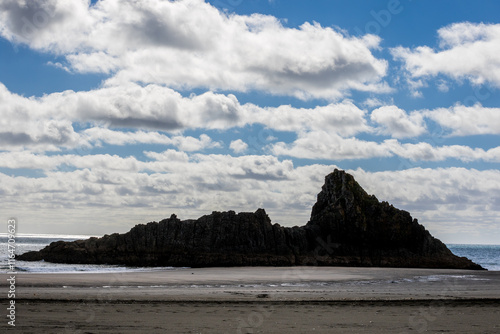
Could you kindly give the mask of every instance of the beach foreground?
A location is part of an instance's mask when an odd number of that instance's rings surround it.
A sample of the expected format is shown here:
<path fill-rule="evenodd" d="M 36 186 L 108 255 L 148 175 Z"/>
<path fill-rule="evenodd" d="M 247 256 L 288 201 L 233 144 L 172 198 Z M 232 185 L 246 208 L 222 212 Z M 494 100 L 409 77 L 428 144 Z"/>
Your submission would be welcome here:
<path fill-rule="evenodd" d="M 374 268 L 304 267 L 281 268 L 246 267 L 242 268 L 219 268 L 185 269 L 139 272 L 51 274 L 17 273 L 16 278 L 16 330 L 25 333 L 289 333 L 439 333 L 445 332 L 462 333 L 499 333 L 500 327 L 500 272 L 449 270 Z M 6 289 L 6 279 L 2 277 L 2 286 Z M 3 298 L 2 303 L 7 306 L 9 300 Z M 4 328 L 9 327 L 4 319 Z"/>

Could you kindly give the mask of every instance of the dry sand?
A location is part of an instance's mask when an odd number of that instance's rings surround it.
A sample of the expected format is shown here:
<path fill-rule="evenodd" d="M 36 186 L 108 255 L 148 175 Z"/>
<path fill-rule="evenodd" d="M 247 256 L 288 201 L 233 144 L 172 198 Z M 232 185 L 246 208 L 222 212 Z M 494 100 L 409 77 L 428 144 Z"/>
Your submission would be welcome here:
<path fill-rule="evenodd" d="M 23 333 L 424 333 L 500 333 L 500 272 L 412 269 L 313 267 L 275 268 L 247 267 L 243 268 L 218 268 L 184 269 L 141 272 L 105 273 L 47 274 L 20 273 L 16 274 L 16 328 L 9 328 L 6 316 L 1 328 Z M 1 304 L 8 307 L 6 274 L 2 274 L 0 286 L 5 292 Z"/>

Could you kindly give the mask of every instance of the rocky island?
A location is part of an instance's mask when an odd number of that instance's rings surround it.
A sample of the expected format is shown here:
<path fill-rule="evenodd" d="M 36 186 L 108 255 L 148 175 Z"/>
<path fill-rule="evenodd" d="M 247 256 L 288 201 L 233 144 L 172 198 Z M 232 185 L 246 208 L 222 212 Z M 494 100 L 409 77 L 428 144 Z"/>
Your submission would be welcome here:
<path fill-rule="evenodd" d="M 255 213 L 215 212 L 195 220 L 180 220 L 174 215 L 165 220 L 135 226 L 129 232 L 70 242 L 56 241 L 39 251 L 29 252 L 18 256 L 17 260 L 81 264 L 117 264 L 137 266 L 213 267 L 218 266 L 291 266 L 304 265 L 327 266 L 363 266 L 431 268 L 470 269 L 484 269 L 466 258 L 455 256 L 442 242 L 435 238 L 407 212 L 396 208 L 386 202 L 381 202 L 373 195 L 368 195 L 349 173 L 337 169 L 325 177 L 325 182 L 312 209 L 310 221 L 302 227 L 285 227 L 272 223 L 265 211 L 259 208 Z"/>

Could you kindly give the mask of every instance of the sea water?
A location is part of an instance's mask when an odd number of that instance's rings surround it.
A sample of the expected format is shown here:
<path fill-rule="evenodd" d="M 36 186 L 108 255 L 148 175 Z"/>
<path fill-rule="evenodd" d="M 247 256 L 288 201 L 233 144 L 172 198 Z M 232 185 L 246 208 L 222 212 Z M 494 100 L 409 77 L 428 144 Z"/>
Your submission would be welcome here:
<path fill-rule="evenodd" d="M 40 261 L 33 262 L 21 261 L 16 260 L 15 263 L 17 272 L 36 272 L 40 273 L 69 272 L 113 272 L 136 271 L 165 270 L 174 268 L 170 267 L 154 268 L 141 268 L 116 265 L 91 265 L 69 264 L 59 264 Z M 464 256 L 479 264 L 489 270 L 496 271 L 500 271 L 500 245 L 477 245 L 447 244 L 448 248 L 457 256 Z M 52 242 L 61 240 L 66 241 L 72 241 L 80 239 L 86 239 L 91 236 L 57 235 L 18 235 L 15 239 L 15 254 L 22 254 L 28 251 L 39 250 L 50 244 Z M 8 239 L 6 234 L 0 234 L 0 272 L 6 272 L 9 270 L 8 261 Z"/>
<path fill-rule="evenodd" d="M 93 272 L 114 272 L 137 271 L 146 271 L 157 270 L 174 269 L 173 267 L 151 268 L 130 267 L 119 265 L 96 265 L 74 264 L 61 264 L 42 261 L 23 261 L 15 260 L 15 268 L 17 272 L 52 273 Z M 29 251 L 36 251 L 41 249 L 53 242 L 58 241 L 71 241 L 87 239 L 91 236 L 65 235 L 42 235 L 44 234 L 30 235 L 25 235 L 16 235 L 15 239 L 15 243 L 11 244 L 15 247 L 15 254 L 19 255 Z M 0 272 L 7 272 L 10 270 L 8 262 L 9 258 L 8 247 L 8 238 L 6 234 L 0 234 Z"/>
<path fill-rule="evenodd" d="M 500 271 L 500 245 L 486 245 L 464 244 L 448 244 L 447 246 L 455 255 L 469 258 L 474 262 L 489 270 L 494 271 Z"/>

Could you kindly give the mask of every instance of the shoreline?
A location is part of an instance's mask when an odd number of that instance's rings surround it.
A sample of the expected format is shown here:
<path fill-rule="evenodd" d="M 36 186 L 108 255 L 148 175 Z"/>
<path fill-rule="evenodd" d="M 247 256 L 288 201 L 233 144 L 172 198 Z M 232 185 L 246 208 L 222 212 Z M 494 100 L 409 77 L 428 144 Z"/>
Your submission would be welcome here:
<path fill-rule="evenodd" d="M 96 299 L 57 299 L 21 298 L 16 301 L 19 304 L 24 304 L 28 305 L 33 304 L 76 304 L 81 303 L 103 305 L 125 305 L 129 304 L 142 305 L 146 304 L 151 305 L 210 305 L 208 306 L 226 305 L 297 305 L 295 306 L 306 305 L 343 306 L 426 306 L 432 304 L 438 304 L 444 306 L 500 306 L 500 298 L 460 298 L 438 299 L 433 298 L 425 299 L 374 299 L 328 300 L 305 299 L 297 300 L 268 300 L 264 299 L 248 300 L 147 300 L 125 299 L 110 300 Z M 5 298 L 0 298 L 0 304 L 8 305 L 9 299 Z"/>
<path fill-rule="evenodd" d="M 345 267 L 233 267 L 229 268 L 182 268 L 174 270 L 159 270 L 135 272 L 105 273 L 16 273 L 17 299 L 81 299 L 90 300 L 106 296 L 107 300 L 168 301 L 245 301 L 264 298 L 274 300 L 309 300 L 328 301 L 357 300 L 454 299 L 470 298 L 475 299 L 500 299 L 500 271 L 482 271 L 447 269 L 379 268 Z M 3 276 L 0 281 L 0 288 L 7 287 L 7 280 Z"/>
<path fill-rule="evenodd" d="M 26 333 L 166 333 L 347 333 L 438 333 L 443 332 L 466 333 L 498 333 L 500 329 L 500 272 L 460 270 L 380 268 L 311 267 L 235 267 L 231 268 L 205 268 L 142 272 L 53 274 L 45 273 L 16 273 L 16 327 Z M 2 274 L 0 289 L 6 289 L 6 274 Z M 0 304 L 7 305 L 8 301 L 3 295 Z"/>

